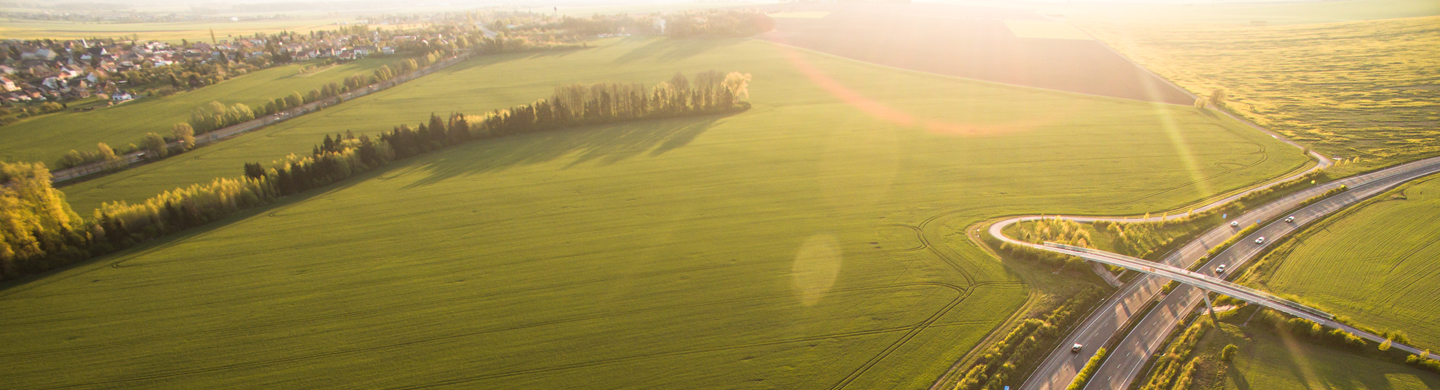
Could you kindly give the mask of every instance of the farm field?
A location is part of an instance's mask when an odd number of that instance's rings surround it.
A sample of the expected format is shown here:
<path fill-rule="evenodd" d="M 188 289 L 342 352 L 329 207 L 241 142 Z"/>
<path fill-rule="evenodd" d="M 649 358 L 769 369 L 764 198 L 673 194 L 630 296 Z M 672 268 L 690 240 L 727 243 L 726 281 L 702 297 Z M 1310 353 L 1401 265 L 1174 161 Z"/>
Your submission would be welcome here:
<path fill-rule="evenodd" d="M 738 114 L 601 126 L 483 141 L 397 163 L 363 177 L 0 291 L 0 339 L 13 363 L 1 371 L 14 386 L 260 387 L 425 387 L 524 388 L 592 387 L 923 388 L 1028 299 L 1020 277 L 961 237 L 965 226 L 996 215 L 1036 212 L 1127 214 L 1170 208 L 1286 173 L 1308 164 L 1299 151 L 1232 121 L 1186 107 L 1027 89 L 892 69 L 748 40 L 675 40 L 631 38 L 585 50 L 477 58 L 400 86 L 185 156 L 93 181 L 122 193 L 133 182 L 168 188 L 220 175 L 238 176 L 242 162 L 267 161 L 287 152 L 306 152 L 323 133 L 376 131 L 449 111 L 478 112 L 546 97 L 554 84 L 611 80 L 653 83 L 677 71 L 734 70 L 752 73 L 752 110 Z M 102 196 L 72 187 L 64 189 L 73 201 Z"/>
<path fill-rule="evenodd" d="M 253 108 L 262 107 L 265 102 L 297 92 L 304 93 L 332 82 L 339 83 L 356 72 L 368 72 L 394 60 L 378 58 L 361 60 L 325 68 L 317 72 L 300 74 L 299 70 L 310 63 L 286 65 L 262 70 L 191 91 L 158 98 L 145 97 L 130 102 L 83 112 L 68 111 L 47 115 L 0 127 L 0 159 L 11 161 L 42 161 L 51 167 L 68 150 L 92 151 L 99 141 L 118 149 L 131 143 L 139 144 L 145 133 L 154 132 L 168 136 L 174 124 L 189 121 L 192 108 L 215 101 L 226 104 L 243 103 Z"/>
<path fill-rule="evenodd" d="M 1244 117 L 1325 154 L 1347 160 L 1331 176 L 1369 170 L 1440 153 L 1440 145 L 1433 142 L 1440 119 L 1440 100 L 1433 99 L 1440 75 L 1440 17 L 1429 17 L 1337 23 L 1257 27 L 1230 25 L 1087 24 L 1081 26 L 1120 51 L 1182 87 L 1201 95 L 1223 88 L 1228 96 L 1226 106 Z"/>
<path fill-rule="evenodd" d="M 76 211 L 86 215 L 106 200 L 136 202 L 174 188 L 238 175 L 244 162 L 269 162 L 291 153 L 307 153 L 327 134 L 350 132 L 374 134 L 405 122 L 413 125 L 426 120 L 432 112 L 443 115 L 452 112 L 476 114 L 549 96 L 554 85 L 608 80 L 653 83 L 678 70 L 743 69 L 758 78 L 751 88 L 789 88 L 802 80 L 775 85 L 784 78 L 797 76 L 790 56 L 801 52 L 778 49 L 768 44 L 733 40 L 693 41 L 635 38 L 611 41 L 599 48 L 579 51 L 477 57 L 412 82 L 276 125 L 174 158 L 63 188 Z M 1064 100 L 1068 108 L 1023 121 L 1007 115 L 1019 116 L 1044 105 L 1008 105 L 991 114 L 969 109 L 954 113 L 965 121 L 952 121 L 939 116 L 929 119 L 904 112 L 888 112 L 880 108 L 860 107 L 901 120 L 922 123 L 938 132 L 986 131 L 986 125 L 1000 132 L 1055 124 L 1096 130 L 1151 126 L 1159 132 L 1168 125 L 1188 132 L 1160 134 L 1163 148 L 1182 148 L 1192 157 L 1178 162 L 1192 179 L 1203 178 L 1196 187 L 1165 185 L 1163 193 L 1146 197 L 1198 199 L 1218 192 L 1271 178 L 1276 169 L 1295 167 L 1303 158 L 1294 148 L 1273 146 L 1271 138 L 1249 134 L 1250 130 L 1232 121 L 1216 119 L 1189 108 L 1126 103 L 1104 98 L 1088 98 L 1062 93 L 1034 93 L 1005 96 L 1011 100 L 1031 99 L 1035 96 Z M 841 73 L 855 75 L 853 82 L 870 86 L 929 115 L 957 105 L 973 105 L 995 91 L 1008 91 L 1013 89 L 981 83 L 960 83 L 966 88 L 946 90 L 939 86 L 912 90 L 921 94 L 907 97 L 909 90 L 887 85 L 892 79 L 918 77 L 910 72 L 877 72 L 873 66 Z M 1113 158 L 1096 155 L 1076 160 L 1075 164 L 1134 164 L 1116 156 L 1108 163 L 1088 160 Z M 731 51 L 758 58 L 744 61 L 717 58 Z M 529 74 L 532 66 L 556 70 L 541 78 Z M 622 70 L 594 69 L 588 65 L 625 63 Z M 1254 144 L 1221 146 L 1238 136 Z M 847 63 L 836 58 L 822 63 Z M 955 79 L 933 76 L 952 84 Z M 1106 204 L 1119 204 L 1124 200 L 1112 199 Z M 759 96 L 758 105 L 771 97 Z M 1224 138 L 1209 140 L 1217 132 Z"/>
<path fill-rule="evenodd" d="M 1429 178 L 1404 186 L 1319 222 L 1266 257 L 1262 268 L 1253 279 L 1255 283 L 1268 290 L 1297 296 L 1335 314 L 1349 317 L 1358 324 L 1386 331 L 1401 330 L 1420 348 L 1440 349 L 1440 326 L 1435 323 L 1435 313 L 1440 312 L 1440 230 L 1440 180 Z"/>
<path fill-rule="evenodd" d="M 1440 386 L 1440 376 L 1408 366 L 1319 345 L 1303 340 L 1292 340 L 1288 334 L 1242 328 L 1223 322 L 1221 328 L 1211 329 L 1201 340 L 1196 350 L 1195 355 L 1207 355 L 1208 362 L 1197 371 L 1195 384 L 1190 388 L 1231 389 L 1241 390 L 1254 389 L 1412 390 L 1434 389 Z M 1220 351 L 1228 344 L 1234 344 L 1240 349 L 1234 360 L 1220 377 L 1216 378 Z"/>
<path fill-rule="evenodd" d="M 1245 25 L 1258 21 L 1271 25 L 1323 23 L 1385 19 L 1440 15 L 1440 4 L 1430 0 L 1342 0 L 1338 1 L 1308 1 L 1302 2 L 1272 1 L 1195 3 L 1129 3 L 1109 5 L 1096 3 L 1050 4 L 1027 7 L 1036 9 L 1043 14 L 1061 17 L 1074 22 L 1134 22 L 1156 24 L 1191 24 L 1195 23 Z"/>
<path fill-rule="evenodd" d="M 825 15 L 821 17 L 776 18 L 776 30 L 759 36 L 767 40 L 888 66 L 1009 84 L 1129 99 L 1189 105 L 1196 99 L 1135 65 L 1068 24 L 1043 18 L 1036 13 L 1023 9 L 924 3 L 902 4 L 868 3 L 843 3 L 839 4 L 802 4 L 775 6 L 784 14 Z"/>
<path fill-rule="evenodd" d="M 235 36 L 252 36 L 257 33 L 271 34 L 283 31 L 306 33 L 314 30 L 333 29 L 341 22 L 354 22 L 355 17 L 329 16 L 318 16 L 309 18 L 265 20 L 252 20 L 218 23 L 214 21 L 158 22 L 140 23 L 88 23 L 60 21 L 11 19 L 7 18 L 0 22 L 0 39 L 75 39 L 99 37 L 130 37 L 138 35 L 140 40 L 152 40 L 178 43 L 183 39 L 195 42 L 203 41 L 207 42 L 211 40 L 210 30 L 214 29 L 215 37 L 219 39 L 231 39 Z"/>

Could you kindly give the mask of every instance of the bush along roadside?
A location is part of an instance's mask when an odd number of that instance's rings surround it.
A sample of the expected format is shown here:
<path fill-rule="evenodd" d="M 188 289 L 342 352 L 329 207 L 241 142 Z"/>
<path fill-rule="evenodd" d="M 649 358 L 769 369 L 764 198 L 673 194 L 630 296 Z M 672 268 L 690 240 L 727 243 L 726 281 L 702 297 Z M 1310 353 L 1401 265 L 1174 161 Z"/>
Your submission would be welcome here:
<path fill-rule="evenodd" d="M 430 121 L 415 128 L 403 124 L 375 139 L 365 136 L 329 137 L 308 156 L 290 156 L 266 169 L 255 163 L 245 163 L 243 177 L 225 178 L 168 191 L 137 204 L 122 202 L 105 203 L 86 221 L 72 211 L 63 194 L 51 186 L 49 171 L 40 163 L 0 164 L 0 280 L 42 272 L 217 220 L 234 213 L 346 179 L 397 160 L 480 139 L 606 123 L 739 112 L 747 109 L 749 74 L 710 72 L 698 73 L 692 82 L 680 74 L 648 91 L 638 84 L 560 85 L 552 98 L 479 116 L 453 115 L 447 121 L 432 114 Z"/>
<path fill-rule="evenodd" d="M 1016 387 L 1023 372 L 1019 372 L 1019 367 L 1029 363 L 1039 354 L 1043 354 L 1052 345 L 1065 335 L 1062 330 L 1082 315 L 1081 309 L 1093 303 L 1099 294 L 1098 289 L 1087 289 L 1073 297 L 1052 311 L 1042 319 L 1032 318 L 1024 320 L 1003 339 L 990 347 L 966 372 L 955 388 L 959 390 L 971 390 L 975 389 L 998 390 L 1008 386 Z"/>
<path fill-rule="evenodd" d="M 1194 361 L 1186 363 L 1201 338 L 1207 330 L 1214 326 L 1209 317 L 1200 317 L 1179 336 L 1172 340 L 1165 353 L 1158 358 L 1151 370 L 1152 374 L 1141 388 L 1143 390 L 1159 390 L 1175 388 L 1183 389 L 1187 387 L 1194 370 Z"/>
<path fill-rule="evenodd" d="M 1073 381 L 1067 388 L 1067 390 L 1079 390 L 1084 388 L 1088 383 L 1090 378 L 1098 369 L 1103 362 L 1107 354 L 1106 348 L 1099 348 L 1095 354 L 1077 374 Z"/>

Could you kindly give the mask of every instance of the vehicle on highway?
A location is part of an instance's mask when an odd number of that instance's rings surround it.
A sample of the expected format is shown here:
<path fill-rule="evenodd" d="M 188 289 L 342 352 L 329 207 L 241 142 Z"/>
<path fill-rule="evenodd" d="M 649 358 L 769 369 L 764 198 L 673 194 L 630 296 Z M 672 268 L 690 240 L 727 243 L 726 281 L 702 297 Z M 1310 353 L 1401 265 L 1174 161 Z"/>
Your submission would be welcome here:
<path fill-rule="evenodd" d="M 1222 274 L 1224 273 L 1226 269 L 1226 264 L 1222 264 L 1215 268 L 1215 274 Z"/>
<path fill-rule="evenodd" d="M 1262 237 L 1257 238 L 1255 241 L 1256 244 L 1263 244 L 1265 237 L 1262 236 Z"/>
<path fill-rule="evenodd" d="M 1293 223 L 1295 219 L 1295 217 L 1293 216 L 1288 216 L 1285 220 L 1285 222 L 1289 223 Z"/>
<path fill-rule="evenodd" d="M 1233 221 L 1229 224 L 1233 227 L 1238 227 L 1238 221 Z"/>
<path fill-rule="evenodd" d="M 1072 353 L 1076 353 L 1080 352 L 1083 348 L 1083 345 L 1079 343 L 1076 343 L 1072 345 L 1071 351 Z"/>

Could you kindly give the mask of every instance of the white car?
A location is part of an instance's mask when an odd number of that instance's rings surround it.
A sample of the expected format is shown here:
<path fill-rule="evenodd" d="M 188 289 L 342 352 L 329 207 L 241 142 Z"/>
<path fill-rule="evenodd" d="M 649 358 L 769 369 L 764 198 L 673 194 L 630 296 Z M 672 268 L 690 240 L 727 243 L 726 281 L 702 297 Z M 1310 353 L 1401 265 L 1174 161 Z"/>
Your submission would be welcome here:
<path fill-rule="evenodd" d="M 1226 269 L 1226 265 L 1224 264 L 1220 264 L 1215 270 L 1215 274 L 1222 274 L 1224 273 Z"/>
<path fill-rule="evenodd" d="M 1081 351 L 1083 349 L 1083 345 L 1079 343 L 1075 343 L 1072 347 L 1071 352 L 1073 353 L 1077 353 Z"/>
<path fill-rule="evenodd" d="M 1295 217 L 1294 216 L 1290 216 L 1285 219 L 1285 222 L 1289 223 L 1293 223 L 1295 219 Z"/>
<path fill-rule="evenodd" d="M 1263 244 L 1264 240 L 1265 242 L 1265 237 L 1262 236 L 1262 237 L 1257 238 L 1255 241 L 1256 244 Z"/>
<path fill-rule="evenodd" d="M 1238 227 L 1238 221 L 1232 221 L 1230 224 L 1230 226 L 1234 227 Z"/>

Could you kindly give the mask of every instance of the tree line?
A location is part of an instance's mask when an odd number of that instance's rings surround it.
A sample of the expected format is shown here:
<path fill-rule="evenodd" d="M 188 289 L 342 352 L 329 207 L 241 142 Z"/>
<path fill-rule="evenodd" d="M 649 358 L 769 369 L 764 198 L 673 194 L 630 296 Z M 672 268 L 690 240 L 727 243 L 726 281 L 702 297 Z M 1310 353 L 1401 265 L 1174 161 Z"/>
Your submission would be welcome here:
<path fill-rule="evenodd" d="M 1008 384 L 1013 384 L 1023 372 L 1019 372 L 1019 367 L 1029 362 L 1039 354 L 1046 352 L 1046 348 L 1064 336 L 1063 329 L 1085 312 L 1085 308 L 1093 304 L 1100 294 L 1097 288 L 1088 288 L 1081 290 L 1042 318 L 1029 318 L 1022 321 L 1000 341 L 990 347 L 967 369 L 954 388 L 960 390 L 1000 390 Z"/>
<path fill-rule="evenodd" d="M 674 37 L 746 37 L 773 30 L 774 26 L 774 20 L 762 12 L 755 10 L 706 10 L 688 12 L 671 15 L 665 18 L 665 34 Z"/>
<path fill-rule="evenodd" d="M 748 109 L 746 88 L 751 76 L 734 72 L 727 74 L 711 71 L 698 74 L 693 82 L 681 75 L 648 90 L 637 84 L 560 85 L 552 98 L 476 116 L 453 114 L 446 119 L 432 114 L 428 122 L 412 127 L 404 123 L 374 138 L 352 133 L 329 135 L 307 155 L 291 155 L 266 167 L 258 163 L 244 163 L 244 176 L 218 179 L 165 192 L 139 203 L 105 202 L 87 220 L 72 212 L 62 193 L 52 188 L 49 171 L 40 163 L 0 163 L 0 280 L 41 272 L 114 251 L 223 218 L 241 210 L 267 204 L 279 198 L 321 187 L 405 158 L 480 139 L 595 124 L 668 117 L 716 114 Z M 178 124 L 176 134 L 184 133 Z"/>

